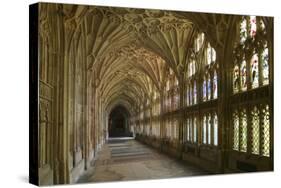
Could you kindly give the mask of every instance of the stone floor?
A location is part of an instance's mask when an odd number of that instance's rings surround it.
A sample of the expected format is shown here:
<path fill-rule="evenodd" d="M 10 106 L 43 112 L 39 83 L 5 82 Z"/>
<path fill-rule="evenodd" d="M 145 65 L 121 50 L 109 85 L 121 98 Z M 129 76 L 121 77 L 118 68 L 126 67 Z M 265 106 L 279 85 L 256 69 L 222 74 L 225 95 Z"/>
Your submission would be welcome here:
<path fill-rule="evenodd" d="M 168 178 L 188 176 L 201 175 L 207 174 L 209 173 L 194 166 L 188 165 L 175 159 L 171 158 L 152 149 L 147 146 L 142 144 L 131 138 L 112 138 L 105 145 L 100 152 L 97 160 L 94 167 L 83 174 L 78 181 L 78 183 L 95 182 L 118 181 L 134 180 L 153 179 Z"/>

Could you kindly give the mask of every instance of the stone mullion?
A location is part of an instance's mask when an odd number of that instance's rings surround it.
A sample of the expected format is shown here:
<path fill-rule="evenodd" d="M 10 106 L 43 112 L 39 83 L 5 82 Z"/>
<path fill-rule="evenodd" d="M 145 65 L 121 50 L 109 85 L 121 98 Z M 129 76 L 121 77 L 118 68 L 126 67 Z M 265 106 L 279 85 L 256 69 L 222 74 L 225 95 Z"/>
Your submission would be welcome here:
<path fill-rule="evenodd" d="M 251 154 L 252 150 L 252 139 L 251 130 L 253 126 L 252 121 L 252 116 L 251 112 L 252 106 L 248 106 L 246 109 L 247 119 L 247 148 L 246 152 L 249 156 Z"/>
<path fill-rule="evenodd" d="M 229 144 L 228 139 L 232 137 L 227 133 L 231 132 L 231 121 L 229 121 L 231 112 L 228 102 L 228 97 L 232 91 L 232 63 L 225 65 L 226 60 L 230 61 L 232 56 L 232 50 L 229 50 L 225 56 L 226 50 L 219 48 L 215 50 L 217 55 L 216 63 L 219 65 L 219 69 L 217 71 L 217 112 L 216 110 L 217 116 L 217 134 L 217 140 L 218 138 L 217 145 L 218 151 L 220 151 L 218 161 L 218 168 L 221 172 L 227 165 L 227 154 L 229 151 Z M 231 48 L 229 43 L 227 48 Z M 240 73 L 240 63 L 239 65 L 239 75 Z M 240 143 L 239 146 L 240 148 Z"/>
<path fill-rule="evenodd" d="M 274 60 L 274 53 L 273 48 L 274 50 L 274 46 L 273 37 L 274 39 L 273 33 L 274 29 L 273 18 L 270 18 L 269 25 L 267 26 L 269 29 L 267 33 L 268 33 L 268 41 L 269 59 L 269 96 L 273 98 L 274 94 L 273 89 L 273 81 L 274 73 L 273 68 Z M 275 100 L 270 100 L 269 104 L 270 120 L 270 150 L 271 166 L 272 168 L 270 169 L 273 169 L 274 153 L 273 143 L 274 141 L 274 131 L 273 133 L 274 125 L 273 127 L 274 119 L 273 107 L 274 107 L 273 101 Z"/>
<path fill-rule="evenodd" d="M 178 138 L 179 150 L 182 154 L 183 149 L 184 137 L 184 109 L 183 111 L 184 103 L 184 84 L 184 74 L 181 74 L 179 78 L 178 86 L 179 85 L 178 91 L 179 99 L 178 104 L 179 116 L 177 117 L 178 119 Z"/>

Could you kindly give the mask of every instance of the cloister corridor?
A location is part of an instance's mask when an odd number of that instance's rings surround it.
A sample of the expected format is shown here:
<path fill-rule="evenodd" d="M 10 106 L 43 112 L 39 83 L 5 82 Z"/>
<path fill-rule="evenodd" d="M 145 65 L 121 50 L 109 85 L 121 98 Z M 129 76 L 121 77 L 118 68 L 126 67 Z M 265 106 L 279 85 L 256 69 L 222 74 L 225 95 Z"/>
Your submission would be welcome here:
<path fill-rule="evenodd" d="M 40 26 L 29 29 L 37 39 L 39 57 L 34 57 L 40 63 L 32 68 L 39 72 L 34 91 L 38 100 L 30 100 L 37 112 L 30 112 L 30 122 L 38 122 L 39 126 L 31 127 L 30 156 L 30 173 L 35 177 L 33 181 L 40 185 L 71 184 L 78 182 L 94 182 L 164 178 L 212 174 L 272 171 L 274 166 L 273 85 L 273 17 L 223 14 L 93 6 L 50 3 L 39 3 L 33 13 L 38 16 L 31 22 Z"/>

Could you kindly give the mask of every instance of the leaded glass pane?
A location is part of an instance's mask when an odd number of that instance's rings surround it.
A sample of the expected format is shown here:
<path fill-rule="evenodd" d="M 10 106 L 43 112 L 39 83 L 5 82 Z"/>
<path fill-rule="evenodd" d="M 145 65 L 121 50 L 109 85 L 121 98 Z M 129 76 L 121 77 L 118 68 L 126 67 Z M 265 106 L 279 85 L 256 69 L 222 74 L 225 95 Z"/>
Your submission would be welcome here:
<path fill-rule="evenodd" d="M 258 54 L 254 54 L 251 60 L 251 76 L 252 88 L 257 88 L 259 85 L 259 73 L 258 68 L 259 64 L 258 59 Z"/>
<path fill-rule="evenodd" d="M 217 146 L 218 144 L 218 120 L 217 115 L 215 112 L 213 120 L 214 134 L 214 145 Z"/>
<path fill-rule="evenodd" d="M 193 95 L 194 99 L 194 104 L 197 104 L 197 92 L 196 81 L 194 81 L 194 88 L 193 93 L 194 91 L 194 97 Z"/>
<path fill-rule="evenodd" d="M 213 98 L 216 99 L 218 95 L 218 91 L 217 80 L 217 74 L 215 70 L 213 80 Z"/>
<path fill-rule="evenodd" d="M 262 52 L 261 57 L 262 67 L 263 81 L 263 85 L 265 85 L 269 84 L 269 63 L 268 48 L 265 48 Z"/>
<path fill-rule="evenodd" d="M 239 79 L 240 81 L 239 76 L 239 69 L 238 65 L 235 65 L 233 72 L 233 92 L 236 93 L 239 91 Z"/>
<path fill-rule="evenodd" d="M 208 73 L 207 82 L 207 99 L 210 100 L 211 98 L 211 81 L 210 76 Z"/>
<path fill-rule="evenodd" d="M 244 16 L 243 18 L 240 25 L 240 42 L 241 44 L 245 42 L 247 38 L 247 20 Z"/>
<path fill-rule="evenodd" d="M 250 16 L 250 35 L 252 38 L 255 37 L 257 28 L 256 20 L 256 16 Z"/>
<path fill-rule="evenodd" d="M 198 52 L 202 46 L 202 45 L 204 41 L 204 33 L 200 33 L 202 34 L 198 34 L 198 36 L 195 42 L 196 43 L 195 48 L 196 52 Z"/>
<path fill-rule="evenodd" d="M 241 113 L 241 125 L 240 130 L 241 128 L 240 144 L 240 151 L 245 152 L 247 151 L 247 117 L 246 110 L 243 110 Z"/>
<path fill-rule="evenodd" d="M 241 64 L 240 70 L 241 82 L 241 89 L 242 91 L 246 91 L 247 89 L 247 84 L 246 79 L 247 81 L 246 77 L 247 73 L 246 68 L 246 62 L 244 59 Z"/>
<path fill-rule="evenodd" d="M 265 156 L 269 157 L 270 155 L 270 122 L 269 115 L 270 117 L 269 111 L 269 107 L 267 104 L 264 110 L 263 108 L 262 127 L 263 134 L 262 132 L 263 139 L 262 142 L 262 155 Z"/>
<path fill-rule="evenodd" d="M 252 111 L 252 152 L 253 154 L 257 154 L 258 156 L 259 152 L 259 150 L 260 144 L 259 146 L 260 140 L 260 129 L 259 124 L 260 126 L 259 116 L 259 112 L 256 106 L 255 106 L 253 110 Z"/>
<path fill-rule="evenodd" d="M 239 117 L 237 112 L 236 111 L 233 115 L 233 149 L 239 151 Z"/>
<path fill-rule="evenodd" d="M 207 97 L 207 86 L 206 79 L 204 76 L 203 86 L 202 90 L 203 88 L 203 101 L 206 101 Z"/>
<path fill-rule="evenodd" d="M 216 60 L 216 52 L 214 48 L 211 48 L 212 54 L 212 62 L 215 62 Z"/>
<path fill-rule="evenodd" d="M 193 66 L 191 61 L 189 64 L 188 74 L 189 72 L 189 77 L 193 76 L 192 75 L 192 69 L 193 71 L 192 66 Z"/>

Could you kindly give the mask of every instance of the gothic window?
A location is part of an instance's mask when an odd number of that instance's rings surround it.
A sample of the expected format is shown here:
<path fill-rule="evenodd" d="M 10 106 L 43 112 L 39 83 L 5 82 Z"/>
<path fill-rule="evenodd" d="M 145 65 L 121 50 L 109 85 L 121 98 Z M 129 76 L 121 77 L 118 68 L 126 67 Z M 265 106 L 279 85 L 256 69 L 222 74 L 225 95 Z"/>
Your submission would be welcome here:
<path fill-rule="evenodd" d="M 233 77 L 233 93 L 236 93 L 246 91 L 249 89 L 254 89 L 264 85 L 269 85 L 269 50 L 267 46 L 266 34 L 266 30 L 265 25 L 261 17 L 251 16 L 243 16 L 240 25 L 240 33 L 239 37 L 240 43 L 235 46 L 234 52 L 235 60 L 234 58 L 233 74 L 232 79 Z M 242 62 L 238 65 L 237 62 Z"/>
<path fill-rule="evenodd" d="M 269 105 L 261 105 L 261 108 L 259 107 L 260 105 L 256 105 L 250 109 L 249 114 L 250 119 L 247 119 L 247 113 L 246 109 L 242 109 L 240 113 L 238 113 L 238 110 L 235 110 L 233 114 L 233 150 L 243 152 L 247 152 L 249 149 L 252 154 L 265 156 L 268 157 L 270 156 L 270 122 Z M 247 145 L 248 137 L 250 140 L 250 146 Z"/>
<path fill-rule="evenodd" d="M 202 100 L 203 102 L 208 101 L 212 99 L 217 99 L 218 95 L 218 89 L 217 91 L 218 85 L 218 78 L 217 71 L 218 65 L 216 62 L 216 53 L 215 49 L 211 46 L 209 42 L 208 42 L 206 46 L 205 57 L 204 56 L 205 62 L 205 66 L 203 66 L 203 70 L 201 71 L 206 72 L 201 76 L 203 77 L 202 88 Z"/>
<path fill-rule="evenodd" d="M 202 138 L 203 144 L 215 146 L 219 145 L 218 144 L 218 122 L 217 113 L 215 112 L 209 111 L 211 112 L 205 113 L 203 114 L 202 129 Z"/>

